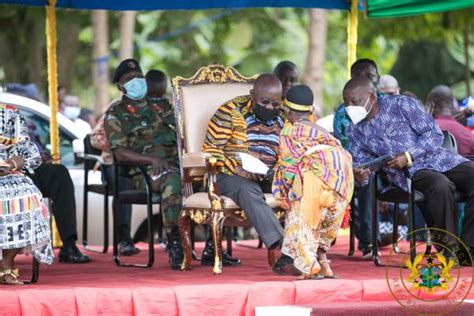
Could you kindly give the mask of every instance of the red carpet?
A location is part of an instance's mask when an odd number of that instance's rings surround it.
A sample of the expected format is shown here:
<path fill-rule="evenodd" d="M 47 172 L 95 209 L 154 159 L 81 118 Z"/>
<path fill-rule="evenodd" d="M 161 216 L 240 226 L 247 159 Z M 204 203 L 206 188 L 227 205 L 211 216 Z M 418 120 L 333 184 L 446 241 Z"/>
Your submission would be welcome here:
<path fill-rule="evenodd" d="M 197 261 L 193 261 L 193 270 L 185 272 L 171 271 L 167 265 L 167 255 L 161 248 L 156 250 L 156 261 L 153 269 L 127 268 L 116 267 L 111 260 L 111 254 L 92 254 L 93 263 L 81 265 L 55 264 L 50 267 L 41 266 L 40 279 L 36 285 L 22 286 L 0 286 L 2 301 L 0 311 L 0 315 L 94 315 L 98 314 L 115 315 L 255 315 L 255 306 L 296 305 L 313 307 L 315 315 L 335 314 L 338 310 L 347 315 L 349 310 L 361 310 L 376 310 L 387 303 L 394 308 L 398 308 L 388 290 L 385 268 L 376 268 L 372 262 L 363 261 L 358 257 L 347 257 L 348 241 L 346 236 L 339 238 L 331 253 L 332 267 L 340 279 L 312 281 L 295 281 L 294 277 L 284 277 L 272 274 L 266 262 L 266 249 L 255 249 L 257 241 L 249 241 L 242 245 L 234 247 L 234 255 L 242 260 L 241 267 L 225 268 L 221 276 L 212 276 L 211 267 L 201 267 Z M 17 261 L 25 279 L 31 268 L 31 257 L 20 256 Z M 462 268 L 462 276 L 471 278 L 472 268 Z M 145 261 L 145 252 L 130 259 Z M 203 244 L 197 244 L 199 255 Z M 474 308 L 469 313 L 474 314 Z M 472 291 L 470 297 L 474 298 Z"/>

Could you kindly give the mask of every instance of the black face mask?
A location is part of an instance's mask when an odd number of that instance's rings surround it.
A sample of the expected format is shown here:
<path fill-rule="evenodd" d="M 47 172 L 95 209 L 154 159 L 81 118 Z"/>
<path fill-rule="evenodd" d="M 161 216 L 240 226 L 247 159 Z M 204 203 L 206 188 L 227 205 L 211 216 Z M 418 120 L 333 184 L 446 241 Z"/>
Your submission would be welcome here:
<path fill-rule="evenodd" d="M 270 110 L 263 106 L 256 103 L 253 107 L 253 111 L 257 118 L 261 120 L 262 121 L 266 122 L 274 119 L 279 115 L 280 111 L 279 109 L 274 109 Z"/>

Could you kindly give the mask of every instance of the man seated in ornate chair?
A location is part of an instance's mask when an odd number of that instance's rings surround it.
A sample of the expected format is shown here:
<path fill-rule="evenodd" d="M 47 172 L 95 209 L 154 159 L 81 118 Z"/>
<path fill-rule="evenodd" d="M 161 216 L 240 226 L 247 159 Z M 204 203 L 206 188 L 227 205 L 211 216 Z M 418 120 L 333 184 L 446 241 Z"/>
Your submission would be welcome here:
<path fill-rule="evenodd" d="M 269 74 L 265 74 L 258 77 L 249 95 L 236 97 L 220 106 L 209 122 L 206 136 L 202 151 L 210 154 L 217 159 L 218 172 L 216 178 L 217 189 L 220 194 L 230 198 L 244 210 L 252 224 L 269 250 L 269 264 L 274 265 L 276 250 L 280 245 L 283 235 L 283 229 L 273 210 L 265 201 L 264 192 L 271 193 L 271 180 L 243 170 L 239 153 L 248 153 L 258 158 L 266 164 L 270 169 L 274 167 L 279 158 L 279 135 L 284 124 L 280 111 L 282 91 L 282 85 L 277 76 Z"/>

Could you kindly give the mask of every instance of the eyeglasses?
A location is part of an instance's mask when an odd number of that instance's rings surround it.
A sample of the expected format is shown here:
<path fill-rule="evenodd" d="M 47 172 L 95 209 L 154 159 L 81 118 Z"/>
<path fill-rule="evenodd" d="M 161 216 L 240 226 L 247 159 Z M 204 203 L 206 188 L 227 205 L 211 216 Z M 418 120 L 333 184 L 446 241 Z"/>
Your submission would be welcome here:
<path fill-rule="evenodd" d="M 274 107 L 279 107 L 281 105 L 281 101 L 277 101 L 273 100 L 273 101 L 266 99 L 265 100 L 261 100 L 259 103 L 259 104 L 264 105 L 265 105 L 265 106 L 270 104 Z"/>

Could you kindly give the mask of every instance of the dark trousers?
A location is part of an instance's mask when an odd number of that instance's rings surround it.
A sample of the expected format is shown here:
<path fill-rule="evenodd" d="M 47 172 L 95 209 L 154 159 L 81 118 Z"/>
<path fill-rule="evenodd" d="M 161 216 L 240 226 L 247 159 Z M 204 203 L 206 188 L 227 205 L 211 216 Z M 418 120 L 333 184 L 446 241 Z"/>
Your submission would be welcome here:
<path fill-rule="evenodd" d="M 235 175 L 231 176 L 222 174 L 217 174 L 217 187 L 220 194 L 229 197 L 239 205 L 246 213 L 250 221 L 257 231 L 266 247 L 268 248 L 280 240 L 283 236 L 283 229 L 280 223 L 277 219 L 272 210 L 265 201 L 264 196 L 264 192 L 260 184 L 245 178 Z M 268 189 L 268 185 L 264 183 L 265 189 Z"/>
<path fill-rule="evenodd" d="M 474 162 L 466 162 L 444 173 L 441 173 L 430 170 L 420 170 L 414 174 L 412 179 L 414 188 L 424 194 L 425 200 L 422 210 L 428 227 L 432 227 L 446 230 L 456 235 L 458 234 L 457 224 L 457 218 L 454 218 L 454 211 L 457 207 L 454 197 L 454 190 L 462 191 L 467 197 L 465 204 L 465 214 L 462 232 L 461 239 L 468 247 L 474 248 Z"/>
<path fill-rule="evenodd" d="M 29 176 L 44 196 L 50 198 L 52 202 L 52 212 L 55 218 L 58 230 L 64 246 L 72 246 L 77 240 L 76 215 L 76 206 L 75 201 L 74 186 L 68 170 L 65 166 L 57 164 L 44 163 L 35 170 L 35 173 Z"/>
<path fill-rule="evenodd" d="M 357 199 L 357 209 L 354 213 L 355 234 L 359 241 L 359 244 L 358 248 L 361 250 L 366 249 L 372 242 L 372 207 L 371 200 L 372 196 L 371 187 L 371 181 L 367 185 L 356 188 L 355 194 Z"/>
<path fill-rule="evenodd" d="M 119 241 L 123 241 L 132 242 L 131 231 L 131 227 L 132 207 L 130 204 L 120 203 L 118 205 L 118 229 Z M 131 190 L 135 189 L 135 184 L 132 178 L 123 176 L 119 176 L 118 183 L 119 188 L 119 192 L 122 191 Z M 111 184 L 112 190 L 114 185 L 114 166 L 107 166 L 105 170 L 106 170 L 108 183 Z"/>

